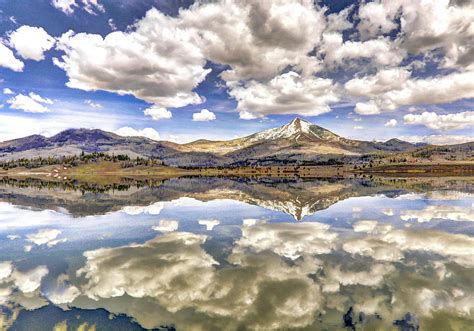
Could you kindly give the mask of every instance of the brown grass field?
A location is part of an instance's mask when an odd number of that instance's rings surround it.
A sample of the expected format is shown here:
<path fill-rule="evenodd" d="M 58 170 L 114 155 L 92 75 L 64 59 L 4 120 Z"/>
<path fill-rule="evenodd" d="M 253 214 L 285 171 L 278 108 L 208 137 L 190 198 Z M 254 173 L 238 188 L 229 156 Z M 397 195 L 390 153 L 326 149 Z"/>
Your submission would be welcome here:
<path fill-rule="evenodd" d="M 153 166 L 139 166 L 124 168 L 117 162 L 100 161 L 69 168 L 58 165 L 32 169 L 18 168 L 7 170 L 0 170 L 0 176 L 9 177 L 27 177 L 57 181 L 75 180 L 98 183 L 106 183 L 118 181 L 124 177 L 141 179 L 146 178 L 169 178 L 187 176 L 217 176 L 248 177 L 272 177 L 276 178 L 295 177 L 305 178 L 328 177 L 347 177 L 368 175 L 381 176 L 431 176 L 435 177 L 458 176 L 474 176 L 474 163 L 470 162 L 464 163 L 459 162 L 414 164 L 394 164 L 375 166 L 358 166 L 355 170 L 353 165 L 335 166 L 281 166 L 226 168 L 208 168 L 186 169 L 157 165 Z"/>

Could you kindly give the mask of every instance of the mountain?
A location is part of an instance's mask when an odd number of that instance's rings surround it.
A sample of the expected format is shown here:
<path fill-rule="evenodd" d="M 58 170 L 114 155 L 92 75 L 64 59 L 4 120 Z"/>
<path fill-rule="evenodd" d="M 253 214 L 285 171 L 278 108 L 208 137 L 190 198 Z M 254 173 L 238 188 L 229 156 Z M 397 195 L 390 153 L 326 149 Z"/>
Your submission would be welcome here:
<path fill-rule="evenodd" d="M 113 133 L 97 129 L 68 129 L 49 138 L 39 135 L 35 135 L 4 142 L 0 142 L 0 160 L 6 160 L 24 158 L 68 156 L 80 154 L 82 152 L 88 153 L 97 152 L 102 152 L 120 154 L 126 154 L 132 157 L 143 156 L 151 156 L 160 153 L 170 154 L 174 152 L 176 144 L 169 142 L 158 143 L 150 139 L 139 137 L 123 137 Z"/>
<path fill-rule="evenodd" d="M 292 144 L 301 144 L 307 142 L 315 142 L 322 141 L 331 142 L 339 140 L 341 138 L 330 131 L 299 118 L 295 118 L 291 122 L 280 127 L 262 131 L 246 137 L 225 141 L 217 141 L 199 140 L 185 145 L 196 151 L 213 151 L 218 154 L 225 155 L 246 148 L 253 146 L 258 146 L 264 144 L 271 144 L 277 142 L 285 146 Z"/>
<path fill-rule="evenodd" d="M 474 142 L 469 142 L 460 144 L 439 146 L 433 145 L 428 145 L 406 151 L 405 152 L 397 153 L 396 158 L 399 159 L 403 159 L 409 162 L 414 162 L 427 161 L 434 162 L 457 161 L 470 161 L 474 160 Z M 387 155 L 384 159 L 390 159 L 391 155 Z"/>
<path fill-rule="evenodd" d="M 227 141 L 210 141 L 200 140 L 185 145 L 195 152 L 211 152 L 229 158 L 235 162 L 254 163 L 266 163 L 296 161 L 314 161 L 327 159 L 336 155 L 355 156 L 380 152 L 399 152 L 414 149 L 416 145 L 395 138 L 385 142 L 371 142 L 346 139 L 326 129 L 299 118 L 296 118 L 289 123 L 280 127 L 267 130 L 245 137 Z"/>
<path fill-rule="evenodd" d="M 199 140 L 185 144 L 178 144 L 166 141 L 156 141 L 141 137 L 123 137 L 113 133 L 95 129 L 70 129 L 59 133 L 49 138 L 38 135 L 34 135 L 0 143 L 0 160 L 7 160 L 25 158 L 66 156 L 95 152 L 126 154 L 133 158 L 138 157 L 158 157 L 166 164 L 176 166 L 198 166 L 255 165 L 283 163 L 317 162 L 339 158 L 357 158 L 364 154 L 408 152 L 420 146 L 397 139 L 392 139 L 385 142 L 372 142 L 348 139 L 340 136 L 326 129 L 299 118 L 295 118 L 289 123 L 279 127 L 259 132 L 245 137 L 224 141 Z"/>

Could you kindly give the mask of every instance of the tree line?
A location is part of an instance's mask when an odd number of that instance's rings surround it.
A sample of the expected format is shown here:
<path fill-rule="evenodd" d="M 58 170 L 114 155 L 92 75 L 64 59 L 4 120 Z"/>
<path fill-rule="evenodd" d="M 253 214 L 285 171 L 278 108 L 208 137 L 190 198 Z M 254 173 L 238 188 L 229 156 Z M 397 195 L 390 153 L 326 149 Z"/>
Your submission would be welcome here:
<path fill-rule="evenodd" d="M 142 165 L 144 166 L 163 165 L 163 162 L 157 158 L 153 157 L 144 158 L 140 157 L 132 158 L 126 154 L 111 154 L 100 152 L 85 153 L 83 150 L 80 155 L 75 155 L 54 157 L 50 156 L 46 157 L 41 156 L 32 158 L 21 158 L 13 160 L 0 161 L 0 168 L 7 170 L 19 167 L 30 169 L 38 168 L 46 166 L 59 165 L 67 167 L 74 167 L 83 164 L 99 162 L 100 161 L 117 162 L 121 162 L 121 167 L 126 168 Z"/>

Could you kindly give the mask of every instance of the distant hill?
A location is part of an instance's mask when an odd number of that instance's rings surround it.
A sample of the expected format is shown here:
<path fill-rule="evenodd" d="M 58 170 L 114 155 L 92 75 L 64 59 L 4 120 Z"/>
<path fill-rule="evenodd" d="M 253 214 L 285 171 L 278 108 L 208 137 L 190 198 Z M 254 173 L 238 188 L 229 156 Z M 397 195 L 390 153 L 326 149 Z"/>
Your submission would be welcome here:
<path fill-rule="evenodd" d="M 215 166 L 284 163 L 316 162 L 334 159 L 356 159 L 364 155 L 378 154 L 387 155 L 406 153 L 414 151 L 422 152 L 424 148 L 431 153 L 436 153 L 436 147 L 423 147 L 397 139 L 391 139 L 385 142 L 374 142 L 346 139 L 326 129 L 299 118 L 296 118 L 289 123 L 279 127 L 259 132 L 246 137 L 224 141 L 199 140 L 185 144 L 178 144 L 166 141 L 156 141 L 141 137 L 123 137 L 116 134 L 96 129 L 69 129 L 49 138 L 38 135 L 34 135 L 0 143 L 0 160 L 8 160 L 24 158 L 69 156 L 83 153 L 102 152 L 112 154 L 126 154 L 133 158 L 138 157 L 152 157 L 159 158 L 166 164 L 174 166 Z M 467 153 L 472 150 L 472 146 L 467 144 Z"/>
<path fill-rule="evenodd" d="M 47 157 L 67 156 L 80 154 L 82 152 L 88 153 L 97 152 L 106 152 L 120 154 L 126 154 L 132 157 L 141 156 L 150 156 L 156 154 L 158 150 L 172 148 L 173 143 L 162 144 L 158 144 L 154 141 L 143 137 L 123 137 L 106 131 L 95 129 L 91 130 L 87 129 L 70 129 L 48 138 L 38 135 L 34 135 L 0 143 L 0 158 L 4 160 L 23 158 L 32 158 L 40 156 Z"/>
<path fill-rule="evenodd" d="M 400 161 L 406 161 L 411 162 L 420 161 L 422 162 L 427 160 L 436 162 L 447 161 L 474 161 L 474 142 L 470 142 L 461 144 L 440 146 L 434 145 L 428 145 L 417 148 L 416 149 L 398 153 L 394 155 L 388 155 L 383 158 L 388 159 L 392 158 L 395 162 Z"/>

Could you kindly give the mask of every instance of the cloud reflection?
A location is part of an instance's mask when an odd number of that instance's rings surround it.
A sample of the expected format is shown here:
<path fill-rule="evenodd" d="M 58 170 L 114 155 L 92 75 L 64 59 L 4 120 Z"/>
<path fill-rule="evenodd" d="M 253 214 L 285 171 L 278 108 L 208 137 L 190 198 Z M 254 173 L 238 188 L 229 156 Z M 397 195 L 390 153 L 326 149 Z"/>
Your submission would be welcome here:
<path fill-rule="evenodd" d="M 338 234 L 327 225 L 318 223 L 258 223 L 252 226 L 242 226 L 242 237 L 235 242 L 227 259 L 231 266 L 223 268 L 203 247 L 208 237 L 186 232 L 170 232 L 142 244 L 94 250 L 85 253 L 86 264 L 79 272 L 87 281 L 82 290 L 84 295 L 107 304 L 105 300 L 128 295 L 137 299 L 150 298 L 168 313 L 172 313 L 178 326 L 190 328 L 204 322 L 205 316 L 219 325 L 242 325 L 256 329 L 274 329 L 292 327 L 307 327 L 316 323 L 314 316 L 319 311 L 339 310 L 341 315 L 347 310 L 347 301 L 356 300 L 351 304 L 367 314 L 384 314 L 389 322 L 402 316 L 408 308 L 427 318 L 435 311 L 445 311 L 461 316 L 469 313 L 474 307 L 471 300 L 473 293 L 463 282 L 456 284 L 456 276 L 450 270 L 453 263 L 473 271 L 474 239 L 469 236 L 430 230 L 397 229 L 374 220 L 357 222 L 352 233 Z M 444 275 L 450 274 L 449 285 L 444 283 L 446 278 L 428 278 L 421 283 L 411 280 L 419 271 L 428 276 L 439 274 L 439 268 L 445 268 Z M 422 254 L 416 258 L 432 261 L 425 264 L 413 263 L 413 253 Z M 130 308 L 127 313 L 141 315 Z M 326 322 L 330 324 L 332 315 L 328 314 Z M 198 315 L 189 316 L 189 308 Z"/>

